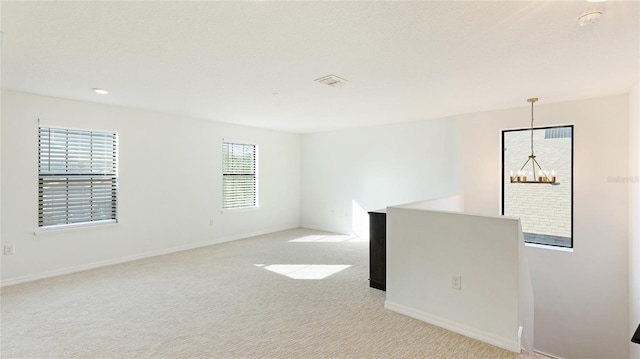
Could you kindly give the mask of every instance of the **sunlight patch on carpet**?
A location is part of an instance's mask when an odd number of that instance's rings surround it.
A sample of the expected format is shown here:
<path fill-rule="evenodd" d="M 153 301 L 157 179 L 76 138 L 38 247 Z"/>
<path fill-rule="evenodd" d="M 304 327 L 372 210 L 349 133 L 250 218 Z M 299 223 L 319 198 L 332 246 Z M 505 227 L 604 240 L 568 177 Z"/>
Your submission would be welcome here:
<path fill-rule="evenodd" d="M 264 268 L 268 270 L 285 276 L 294 279 L 302 279 L 306 280 L 310 279 L 314 280 L 326 278 L 347 268 L 351 267 L 351 265 L 329 265 L 307 264 L 276 264 L 265 266 L 257 263 L 256 266 Z"/>

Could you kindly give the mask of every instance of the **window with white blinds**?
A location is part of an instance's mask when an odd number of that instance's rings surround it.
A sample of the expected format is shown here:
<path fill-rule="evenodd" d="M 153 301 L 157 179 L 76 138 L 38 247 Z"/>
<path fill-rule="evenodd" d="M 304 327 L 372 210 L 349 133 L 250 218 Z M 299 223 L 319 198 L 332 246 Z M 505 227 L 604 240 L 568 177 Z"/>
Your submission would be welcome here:
<path fill-rule="evenodd" d="M 39 162 L 38 227 L 44 227 L 117 220 L 117 133 L 47 127 L 39 127 Z"/>
<path fill-rule="evenodd" d="M 253 207 L 257 206 L 256 150 L 256 145 L 226 142 L 223 142 L 223 208 L 228 209 L 248 207 Z"/>

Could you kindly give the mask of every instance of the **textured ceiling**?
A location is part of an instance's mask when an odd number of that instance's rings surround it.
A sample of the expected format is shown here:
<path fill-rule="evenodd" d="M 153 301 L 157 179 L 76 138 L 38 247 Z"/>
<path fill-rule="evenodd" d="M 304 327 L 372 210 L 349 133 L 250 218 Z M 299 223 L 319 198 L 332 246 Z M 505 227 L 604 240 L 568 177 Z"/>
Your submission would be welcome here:
<path fill-rule="evenodd" d="M 1 29 L 5 32 L 2 53 L 2 88 L 66 98 L 154 110 L 231 123 L 302 133 L 425 119 L 503 108 L 527 106 L 526 97 L 541 97 L 540 104 L 628 92 L 638 80 L 640 18 L 639 1 L 612 1 L 596 4 L 583 1 L 550 1 L 300 2 L 1 2 Z M 591 6 L 605 6 L 605 14 L 599 23 L 580 27 L 574 19 Z M 351 81 L 349 87 L 333 88 L 312 81 L 331 73 Z M 95 95 L 91 90 L 94 86 L 110 90 L 110 95 Z"/>

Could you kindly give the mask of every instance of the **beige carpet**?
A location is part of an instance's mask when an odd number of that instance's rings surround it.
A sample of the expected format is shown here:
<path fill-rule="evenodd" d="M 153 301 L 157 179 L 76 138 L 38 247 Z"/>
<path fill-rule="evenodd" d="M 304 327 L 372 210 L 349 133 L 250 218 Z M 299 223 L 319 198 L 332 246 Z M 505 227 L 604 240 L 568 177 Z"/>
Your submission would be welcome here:
<path fill-rule="evenodd" d="M 301 229 L 296 229 L 44 280 L 3 288 L 1 295 L 1 358 L 525 358 L 539 357 L 533 354 L 515 354 L 384 309 L 384 292 L 368 288 L 368 242 L 354 238 Z"/>

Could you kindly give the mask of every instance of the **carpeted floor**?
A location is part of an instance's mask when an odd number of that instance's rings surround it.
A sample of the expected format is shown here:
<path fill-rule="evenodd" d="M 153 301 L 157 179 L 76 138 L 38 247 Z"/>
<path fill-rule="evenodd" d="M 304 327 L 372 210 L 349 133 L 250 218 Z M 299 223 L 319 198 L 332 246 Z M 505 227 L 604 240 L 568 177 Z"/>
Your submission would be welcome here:
<path fill-rule="evenodd" d="M 368 287 L 368 242 L 358 238 L 301 229 L 296 229 L 227 243 L 4 288 L 1 294 L 1 358 L 425 358 L 542 358 L 534 354 L 515 354 L 384 309 L 384 292 Z"/>

